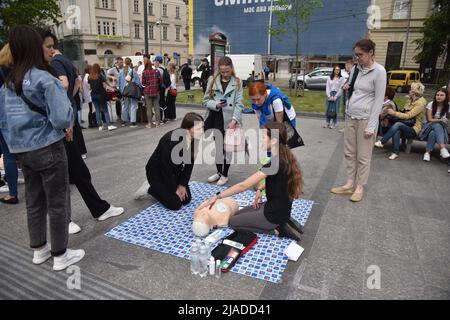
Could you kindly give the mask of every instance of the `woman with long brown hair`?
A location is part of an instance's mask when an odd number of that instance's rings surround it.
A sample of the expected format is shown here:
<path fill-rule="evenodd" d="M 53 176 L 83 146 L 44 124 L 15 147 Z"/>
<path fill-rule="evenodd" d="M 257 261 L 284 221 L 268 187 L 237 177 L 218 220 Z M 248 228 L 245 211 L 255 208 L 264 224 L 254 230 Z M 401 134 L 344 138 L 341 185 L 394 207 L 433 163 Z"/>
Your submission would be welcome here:
<path fill-rule="evenodd" d="M 94 64 L 88 77 L 88 82 L 91 89 L 91 95 L 96 111 L 96 118 L 98 126 L 100 131 L 103 130 L 102 113 L 104 114 L 104 117 L 107 123 L 107 127 L 109 131 L 117 129 L 111 122 L 107 104 L 107 95 L 106 90 L 104 86 L 108 84 L 105 76 L 101 73 L 101 69 L 99 64 Z"/>
<path fill-rule="evenodd" d="M 245 180 L 217 194 L 203 203 L 198 209 L 213 205 L 217 200 L 235 195 L 245 191 L 259 184 L 260 181 L 265 179 L 265 185 L 258 188 L 253 205 L 245 208 L 237 212 L 230 220 L 229 225 L 232 229 L 238 230 L 245 230 L 254 232 L 299 238 L 299 234 L 294 231 L 289 225 L 291 211 L 293 200 L 297 198 L 301 195 L 303 187 L 303 180 L 301 171 L 296 159 L 287 145 L 287 136 L 284 124 L 276 122 L 268 122 L 263 129 L 263 145 L 266 150 L 272 154 L 271 161 L 257 172 Z M 266 191 L 267 202 L 261 203 L 261 193 L 263 187 Z"/>
<path fill-rule="evenodd" d="M 168 67 L 168 71 L 170 76 L 171 84 L 168 89 L 166 101 L 165 120 L 169 120 L 172 121 L 176 120 L 176 106 L 175 106 L 177 91 L 177 86 L 178 78 L 176 70 L 176 65 L 173 63 L 169 63 Z"/>

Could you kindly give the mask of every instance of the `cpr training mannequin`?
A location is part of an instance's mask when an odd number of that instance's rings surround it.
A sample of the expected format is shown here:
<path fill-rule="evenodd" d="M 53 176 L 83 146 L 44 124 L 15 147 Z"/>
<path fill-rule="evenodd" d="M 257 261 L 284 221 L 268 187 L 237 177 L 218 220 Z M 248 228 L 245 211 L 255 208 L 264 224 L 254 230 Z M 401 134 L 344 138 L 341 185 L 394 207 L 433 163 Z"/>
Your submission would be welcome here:
<path fill-rule="evenodd" d="M 202 209 L 196 209 L 196 210 L 193 216 L 193 223 L 192 228 L 195 235 L 199 237 L 204 237 L 208 235 L 211 229 L 213 229 L 215 226 L 220 227 L 227 227 L 230 219 L 239 209 L 239 205 L 236 201 L 231 198 L 224 198 L 214 203 L 210 210 L 209 206 Z"/>

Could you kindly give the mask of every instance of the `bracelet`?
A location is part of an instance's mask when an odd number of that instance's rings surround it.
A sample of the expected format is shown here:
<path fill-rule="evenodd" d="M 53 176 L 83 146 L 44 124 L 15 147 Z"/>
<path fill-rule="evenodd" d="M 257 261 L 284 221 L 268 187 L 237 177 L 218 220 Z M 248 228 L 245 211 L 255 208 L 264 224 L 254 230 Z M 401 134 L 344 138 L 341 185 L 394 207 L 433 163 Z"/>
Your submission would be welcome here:
<path fill-rule="evenodd" d="M 221 192 L 220 191 L 216 193 L 216 195 L 217 199 L 221 199 L 221 195 L 220 197 Z"/>

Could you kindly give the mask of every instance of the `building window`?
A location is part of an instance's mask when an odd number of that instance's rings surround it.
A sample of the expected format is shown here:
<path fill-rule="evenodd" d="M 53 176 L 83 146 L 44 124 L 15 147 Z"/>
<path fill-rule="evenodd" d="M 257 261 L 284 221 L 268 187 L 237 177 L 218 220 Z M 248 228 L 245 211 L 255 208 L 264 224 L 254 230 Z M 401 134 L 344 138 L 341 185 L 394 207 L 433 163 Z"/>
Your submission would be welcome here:
<path fill-rule="evenodd" d="M 135 34 L 134 38 L 136 39 L 140 39 L 140 25 L 138 24 L 134 24 L 134 36 Z"/>
<path fill-rule="evenodd" d="M 180 41 L 180 27 L 176 27 L 176 41 Z"/>
<path fill-rule="evenodd" d="M 149 39 L 155 40 L 153 39 L 155 39 L 154 34 L 154 25 L 150 24 L 149 27 L 148 34 L 149 32 Z"/>
<path fill-rule="evenodd" d="M 113 22 L 111 23 L 112 27 L 112 35 L 115 36 L 116 36 L 116 26 L 115 22 Z"/>
<path fill-rule="evenodd" d="M 154 15 L 153 6 L 153 2 L 149 2 L 148 5 L 148 15 Z"/>
<path fill-rule="evenodd" d="M 139 0 L 134 0 L 134 13 L 139 13 Z"/>
<path fill-rule="evenodd" d="M 103 34 L 106 35 L 110 35 L 110 22 L 103 21 Z"/>
<path fill-rule="evenodd" d="M 180 7 L 178 6 L 176 6 L 176 18 L 179 19 L 180 19 Z"/>
<path fill-rule="evenodd" d="M 99 20 L 97 23 L 97 31 L 98 35 L 101 35 L 101 23 Z"/>
<path fill-rule="evenodd" d="M 167 26 L 163 26 L 163 31 L 162 29 L 163 33 L 162 31 L 163 35 L 163 40 L 166 40 L 167 42 L 168 38 L 168 28 Z"/>
<path fill-rule="evenodd" d="M 403 49 L 403 42 L 389 42 L 388 45 L 385 67 L 387 71 L 392 70 L 400 69 L 401 58 Z"/>
<path fill-rule="evenodd" d="M 167 17 L 167 4 L 163 4 L 162 11 L 162 15 L 163 17 Z"/>
<path fill-rule="evenodd" d="M 393 19 L 407 19 L 410 7 L 411 0 L 395 0 L 393 14 Z"/>

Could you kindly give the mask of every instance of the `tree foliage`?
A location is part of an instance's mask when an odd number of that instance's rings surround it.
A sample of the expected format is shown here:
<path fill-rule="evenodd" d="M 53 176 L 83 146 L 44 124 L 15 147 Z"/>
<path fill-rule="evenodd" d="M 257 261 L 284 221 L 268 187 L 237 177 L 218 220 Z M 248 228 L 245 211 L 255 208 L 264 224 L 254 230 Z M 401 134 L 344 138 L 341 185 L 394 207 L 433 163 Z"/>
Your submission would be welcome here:
<path fill-rule="evenodd" d="M 20 25 L 42 26 L 49 22 L 56 24 L 58 23 L 58 18 L 62 16 L 58 4 L 58 0 L 0 0 L 0 43 L 3 43 L 7 41 L 9 30 L 15 26 Z"/>
<path fill-rule="evenodd" d="M 435 9 L 431 16 L 426 20 L 421 30 L 423 34 L 423 38 L 415 40 L 419 53 L 414 57 L 417 63 L 423 63 L 427 61 L 436 61 L 438 57 L 446 53 L 446 60 L 443 68 L 448 71 L 450 67 L 450 0 L 435 0 L 434 3 Z"/>
<path fill-rule="evenodd" d="M 310 18 L 316 8 L 322 7 L 322 0 L 280 0 L 274 3 L 282 10 L 274 10 L 273 13 L 276 16 L 277 20 L 276 26 L 270 28 L 269 32 L 274 36 L 280 38 L 287 33 L 293 33 L 296 37 L 296 61 L 298 62 L 300 39 L 300 34 L 308 28 Z"/>

